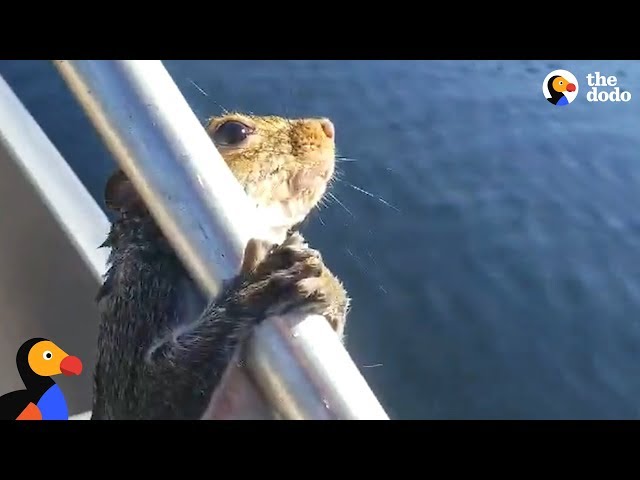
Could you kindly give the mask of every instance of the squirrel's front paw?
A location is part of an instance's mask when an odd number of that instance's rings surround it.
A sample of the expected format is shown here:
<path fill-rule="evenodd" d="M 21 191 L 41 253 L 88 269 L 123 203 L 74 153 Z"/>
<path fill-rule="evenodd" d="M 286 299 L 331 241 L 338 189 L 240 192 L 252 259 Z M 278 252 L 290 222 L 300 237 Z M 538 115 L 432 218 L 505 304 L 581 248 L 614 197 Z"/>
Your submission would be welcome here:
<path fill-rule="evenodd" d="M 269 250 L 254 243 L 249 245 L 247 249 L 253 258 L 245 259 L 244 271 L 245 279 L 241 294 L 247 306 L 260 311 L 265 316 L 282 314 L 295 310 L 302 314 L 317 314 L 325 316 L 338 335 L 342 336 L 349 306 L 349 299 L 340 281 L 326 268 L 318 251 L 308 247 L 299 233 L 293 233 L 281 245 L 273 247 Z M 259 259 L 256 255 L 264 257 Z"/>

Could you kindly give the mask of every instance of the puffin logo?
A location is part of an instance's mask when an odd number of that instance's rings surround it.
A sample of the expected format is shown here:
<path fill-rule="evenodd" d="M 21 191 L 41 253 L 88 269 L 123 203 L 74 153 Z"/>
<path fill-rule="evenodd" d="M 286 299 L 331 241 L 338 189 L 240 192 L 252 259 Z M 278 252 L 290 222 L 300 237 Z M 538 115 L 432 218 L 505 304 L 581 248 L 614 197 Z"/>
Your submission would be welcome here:
<path fill-rule="evenodd" d="M 579 85 L 575 76 L 570 72 L 566 70 L 554 70 L 546 76 L 542 85 L 542 91 L 546 99 L 552 104 L 558 106 L 565 106 L 573 102 L 578 95 Z"/>
<path fill-rule="evenodd" d="M 69 355 L 48 339 L 40 338 L 32 338 L 21 345 L 16 356 L 16 363 L 18 371 L 26 388 L 8 393 L 0 397 L 0 420 L 68 420 L 69 416 L 66 400 L 60 388 L 51 377 L 61 374 L 68 376 L 82 374 L 82 364 L 79 358 Z"/>

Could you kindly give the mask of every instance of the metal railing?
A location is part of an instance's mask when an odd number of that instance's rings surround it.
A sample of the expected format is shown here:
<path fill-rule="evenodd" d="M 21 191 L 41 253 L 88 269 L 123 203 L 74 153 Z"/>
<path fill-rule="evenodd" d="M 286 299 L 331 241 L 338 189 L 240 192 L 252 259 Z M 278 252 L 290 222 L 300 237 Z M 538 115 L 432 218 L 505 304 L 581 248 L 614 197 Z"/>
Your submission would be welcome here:
<path fill-rule="evenodd" d="M 72 416 L 91 406 L 91 378 L 95 357 L 98 314 L 94 299 L 107 267 L 108 249 L 99 248 L 109 231 L 109 222 L 104 212 L 29 111 L 0 73 L 0 360 L 0 394 L 15 388 L 23 388 L 15 363 L 15 352 L 22 341 L 33 336 L 50 338 L 63 348 L 81 359 L 86 368 L 81 377 L 63 380 L 63 388 Z"/>
<path fill-rule="evenodd" d="M 261 219 L 161 62 L 124 60 L 105 61 L 77 60 L 55 60 L 55 65 L 99 133 L 121 168 L 133 183 L 173 247 L 204 292 L 213 297 L 219 292 L 222 281 L 236 276 L 247 240 L 261 233 Z M 235 392 L 222 402 L 218 402 L 205 414 L 205 418 L 245 418 L 252 413 L 262 418 L 274 418 L 266 412 L 273 412 L 278 419 L 388 419 L 387 415 L 334 332 L 322 317 L 310 316 L 306 318 L 279 317 L 267 319 L 256 328 L 243 353 L 246 368 L 230 369 L 232 381 L 227 382 Z"/>

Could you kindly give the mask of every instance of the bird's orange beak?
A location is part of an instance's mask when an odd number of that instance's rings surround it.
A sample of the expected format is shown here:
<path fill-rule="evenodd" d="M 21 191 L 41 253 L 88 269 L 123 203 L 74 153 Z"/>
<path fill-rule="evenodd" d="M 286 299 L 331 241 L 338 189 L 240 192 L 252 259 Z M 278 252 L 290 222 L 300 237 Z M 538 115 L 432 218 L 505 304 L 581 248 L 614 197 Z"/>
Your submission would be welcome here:
<path fill-rule="evenodd" d="M 76 375 L 80 375 L 82 371 L 83 366 L 81 361 L 78 357 L 72 356 L 67 356 L 61 361 L 60 365 L 60 369 L 62 373 L 66 376 Z"/>
<path fill-rule="evenodd" d="M 575 84 L 571 83 L 568 83 L 566 87 L 566 90 L 569 92 L 573 92 L 577 89 L 576 88 Z"/>

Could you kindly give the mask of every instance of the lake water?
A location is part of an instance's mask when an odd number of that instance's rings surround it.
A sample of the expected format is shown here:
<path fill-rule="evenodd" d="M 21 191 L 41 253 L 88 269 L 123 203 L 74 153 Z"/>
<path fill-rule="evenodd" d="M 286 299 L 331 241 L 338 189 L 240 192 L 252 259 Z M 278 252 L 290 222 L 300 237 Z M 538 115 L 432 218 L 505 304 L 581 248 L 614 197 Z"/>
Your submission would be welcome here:
<path fill-rule="evenodd" d="M 336 125 L 339 153 L 353 161 L 340 162 L 341 180 L 334 185 L 335 200 L 315 215 L 304 231 L 355 299 L 347 330 L 349 351 L 392 418 L 408 419 L 525 418 L 640 418 L 640 208 L 640 62 L 610 61 L 168 61 L 164 63 L 200 119 L 218 113 L 224 108 L 263 114 L 329 116 Z M 0 61 L 0 71 L 99 202 L 105 178 L 115 164 L 49 62 L 43 61 Z M 557 68 L 569 69 L 580 81 L 579 99 L 567 107 L 556 108 L 544 100 L 541 87 L 546 74 Z M 634 95 L 629 103 L 588 103 L 585 75 L 595 71 L 618 76 L 618 86 Z"/>

